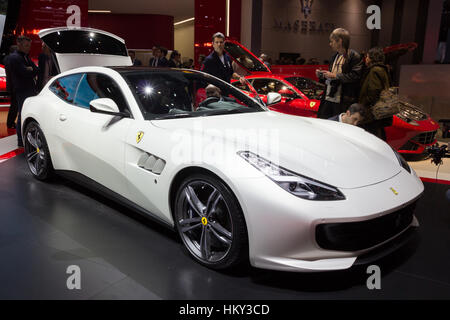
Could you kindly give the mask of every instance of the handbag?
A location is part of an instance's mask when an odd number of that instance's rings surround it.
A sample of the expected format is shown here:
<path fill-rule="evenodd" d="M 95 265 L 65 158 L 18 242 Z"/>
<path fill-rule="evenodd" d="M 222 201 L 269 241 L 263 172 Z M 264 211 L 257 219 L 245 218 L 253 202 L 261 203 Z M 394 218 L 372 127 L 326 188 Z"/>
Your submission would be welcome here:
<path fill-rule="evenodd" d="M 381 92 L 379 100 L 369 109 L 373 115 L 375 120 L 385 119 L 386 118 L 391 117 L 396 114 L 400 111 L 399 104 L 399 98 L 397 93 L 393 90 L 385 89 Z"/>

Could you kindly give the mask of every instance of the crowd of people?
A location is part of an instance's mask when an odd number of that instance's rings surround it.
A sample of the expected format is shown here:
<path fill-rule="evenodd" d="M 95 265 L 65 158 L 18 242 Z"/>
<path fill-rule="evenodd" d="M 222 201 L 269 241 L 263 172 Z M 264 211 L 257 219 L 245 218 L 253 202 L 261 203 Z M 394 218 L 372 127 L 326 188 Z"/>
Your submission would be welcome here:
<path fill-rule="evenodd" d="M 4 58 L 5 71 L 7 80 L 7 90 L 10 95 L 11 102 L 7 118 L 7 128 L 16 128 L 19 147 L 23 147 L 23 142 L 21 132 L 21 111 L 25 100 L 29 97 L 36 95 L 43 87 L 50 78 L 56 74 L 56 68 L 50 58 L 50 52 L 48 47 L 43 44 L 41 53 L 38 58 L 38 67 L 29 56 L 32 40 L 28 37 L 22 35 L 17 38 L 17 45 L 11 46 L 9 55 Z M 14 123 L 17 116 L 17 124 Z"/>
<path fill-rule="evenodd" d="M 320 81 L 327 86 L 318 111 L 318 118 L 333 120 L 360 126 L 384 140 L 386 139 L 384 128 L 392 124 L 392 116 L 377 121 L 371 113 L 371 107 L 375 105 L 383 91 L 389 88 L 389 74 L 387 68 L 384 64 L 384 54 L 382 48 L 373 48 L 368 51 L 364 58 L 356 51 L 350 48 L 350 33 L 341 27 L 331 33 L 329 39 L 331 48 L 335 52 L 329 61 L 329 71 L 316 70 L 316 74 Z M 8 114 L 7 125 L 10 129 L 16 127 L 19 147 L 23 147 L 22 137 L 20 133 L 21 111 L 25 99 L 38 93 L 52 76 L 56 74 L 56 68 L 50 57 L 50 50 L 43 44 L 37 67 L 28 55 L 31 47 L 31 39 L 25 36 L 19 36 L 17 40 L 17 46 L 12 46 L 9 54 L 4 60 L 5 69 L 7 78 L 7 89 L 11 97 L 11 106 Z M 201 66 L 201 70 L 227 82 L 234 78 L 245 84 L 245 75 L 239 66 L 224 52 L 225 42 L 225 36 L 218 31 L 212 37 L 213 50 L 208 56 L 200 55 L 198 62 Z M 153 55 L 147 65 L 153 67 L 194 68 L 194 62 L 192 59 L 182 64 L 180 51 L 173 50 L 167 60 L 168 49 L 160 46 L 155 46 L 152 51 Z M 130 49 L 129 54 L 134 66 L 142 66 L 143 62 L 136 58 L 136 53 Z M 260 58 L 270 70 L 272 60 L 265 54 L 261 54 Z M 19 118 L 15 126 L 15 118 Z"/>
<path fill-rule="evenodd" d="M 356 50 L 350 49 L 350 35 L 348 31 L 342 28 L 337 28 L 330 34 L 329 41 L 331 49 L 335 52 L 329 61 L 325 61 L 329 66 L 329 71 L 316 70 L 316 74 L 320 81 L 326 85 L 326 90 L 321 102 L 318 112 L 318 118 L 334 120 L 353 125 L 358 125 L 382 139 L 386 140 L 384 128 L 392 124 L 392 116 L 377 120 L 373 116 L 371 109 L 380 98 L 381 93 L 389 88 L 390 84 L 388 70 L 384 63 L 384 51 L 380 48 L 372 48 L 366 53 L 364 58 Z M 245 76 L 227 54 L 224 54 L 224 35 L 219 32 L 212 35 L 213 51 L 203 61 L 201 70 L 228 82 L 232 79 L 237 79 L 243 84 Z M 271 67 L 270 58 L 264 53 L 259 57 L 267 67 Z M 312 58 L 309 64 L 318 64 L 318 60 Z"/>
<path fill-rule="evenodd" d="M 382 139 L 386 141 L 386 137 L 384 128 L 392 124 L 392 116 L 381 119 L 375 119 L 371 109 L 378 101 L 382 92 L 390 88 L 389 71 L 384 63 L 385 59 L 383 50 L 378 47 L 373 48 L 368 51 L 364 57 L 355 50 L 350 49 L 350 35 L 348 31 L 342 28 L 337 28 L 331 34 L 329 39 L 331 48 L 335 52 L 331 58 L 328 71 L 316 70 L 316 74 L 320 82 L 326 84 L 326 91 L 319 107 L 318 114 L 318 118 L 337 120 L 336 116 L 341 115 L 338 119 L 342 120 L 347 112 L 354 113 L 357 109 L 359 114 L 358 120 L 351 124 L 358 125 Z M 350 108 L 356 105 L 359 107 Z"/>
<path fill-rule="evenodd" d="M 152 56 L 147 65 L 147 66 L 156 67 L 184 68 L 194 68 L 194 59 L 189 59 L 183 63 L 181 59 L 181 53 L 177 50 L 173 50 L 170 54 L 167 60 L 168 49 L 162 46 L 153 46 L 152 51 Z M 128 53 L 131 59 L 134 66 L 143 66 L 142 61 L 136 58 L 136 52 L 133 50 L 129 50 Z"/>

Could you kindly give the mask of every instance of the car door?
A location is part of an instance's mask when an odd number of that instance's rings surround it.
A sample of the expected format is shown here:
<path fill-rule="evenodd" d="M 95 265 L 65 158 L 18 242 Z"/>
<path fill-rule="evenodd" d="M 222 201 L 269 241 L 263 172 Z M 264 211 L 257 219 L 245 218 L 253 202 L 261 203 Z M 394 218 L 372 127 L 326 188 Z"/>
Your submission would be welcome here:
<path fill-rule="evenodd" d="M 76 85 L 76 90 L 71 90 L 70 94 L 59 91 L 59 95 L 62 99 L 56 121 L 56 132 L 58 132 L 59 145 L 61 158 L 60 169 L 80 173 L 113 191 L 124 196 L 128 195 L 127 181 L 124 168 L 126 136 L 133 120 L 131 116 L 123 118 L 115 116 L 92 112 L 89 108 L 90 101 L 99 98 L 109 98 L 116 102 L 122 112 L 129 111 L 127 103 L 119 86 L 113 78 L 106 74 L 93 72 L 80 74 L 75 77 L 64 77 L 56 80 L 52 88 L 72 88 Z"/>

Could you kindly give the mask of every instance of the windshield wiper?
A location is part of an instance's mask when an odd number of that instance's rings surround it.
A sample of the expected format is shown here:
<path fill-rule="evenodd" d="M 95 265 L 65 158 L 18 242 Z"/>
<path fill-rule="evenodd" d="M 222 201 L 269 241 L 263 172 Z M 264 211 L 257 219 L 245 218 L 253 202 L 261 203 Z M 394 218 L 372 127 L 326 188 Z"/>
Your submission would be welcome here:
<path fill-rule="evenodd" d="M 154 120 L 168 119 L 179 118 L 191 117 L 195 116 L 191 113 L 177 113 L 173 114 L 167 114 L 163 116 L 151 119 Z"/>
<path fill-rule="evenodd" d="M 207 112 L 206 112 L 201 116 L 219 115 L 223 114 L 242 113 L 252 112 L 255 111 L 251 108 L 237 108 L 235 109 L 220 109 Z"/>

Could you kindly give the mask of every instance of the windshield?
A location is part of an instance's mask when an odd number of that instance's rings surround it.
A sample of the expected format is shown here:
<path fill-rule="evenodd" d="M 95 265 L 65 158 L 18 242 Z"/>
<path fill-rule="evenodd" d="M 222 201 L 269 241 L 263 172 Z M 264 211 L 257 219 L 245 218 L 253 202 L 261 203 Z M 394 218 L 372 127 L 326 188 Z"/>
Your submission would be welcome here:
<path fill-rule="evenodd" d="M 226 114 L 254 112 L 264 111 L 267 109 L 254 100 L 230 85 L 211 76 L 202 73 L 185 70 L 134 70 L 121 73 L 128 83 L 143 113 L 145 119 L 149 120 L 168 119 L 189 117 L 210 116 Z"/>
<path fill-rule="evenodd" d="M 293 85 L 298 89 L 310 99 L 315 99 L 320 100 L 323 94 L 325 89 L 325 85 L 310 79 L 305 78 L 301 77 L 290 77 L 285 79 Z"/>

